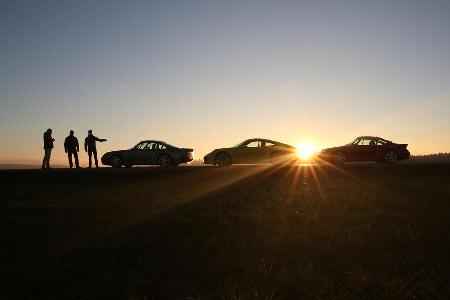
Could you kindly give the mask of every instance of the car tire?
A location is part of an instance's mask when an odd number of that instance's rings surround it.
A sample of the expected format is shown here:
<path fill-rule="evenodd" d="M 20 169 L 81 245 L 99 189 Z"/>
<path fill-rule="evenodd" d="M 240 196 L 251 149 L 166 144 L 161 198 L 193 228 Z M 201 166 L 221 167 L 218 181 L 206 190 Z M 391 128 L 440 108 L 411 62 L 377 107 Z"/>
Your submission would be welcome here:
<path fill-rule="evenodd" d="M 384 162 L 389 164 L 393 164 L 394 163 L 398 160 L 398 156 L 396 151 L 394 150 L 389 150 L 385 152 L 384 157 Z"/>
<path fill-rule="evenodd" d="M 166 154 L 163 154 L 158 157 L 158 162 L 159 166 L 163 168 L 167 168 L 171 166 L 172 164 L 172 162 L 170 156 Z"/>
<path fill-rule="evenodd" d="M 217 166 L 222 167 L 230 166 L 232 164 L 231 155 L 225 152 L 221 152 L 217 154 L 215 158 L 215 162 Z"/>
<path fill-rule="evenodd" d="M 124 165 L 126 166 L 124 167 L 128 168 L 132 168 L 133 166 L 133 164 L 131 164 L 128 163 Z"/>
<path fill-rule="evenodd" d="M 345 163 L 346 159 L 346 155 L 342 152 L 337 152 L 333 155 L 332 160 L 332 162 L 337 165 L 343 165 Z"/>
<path fill-rule="evenodd" d="M 111 159 L 111 166 L 114 168 L 118 168 L 122 167 L 123 163 L 122 157 L 119 155 L 114 155 Z"/>

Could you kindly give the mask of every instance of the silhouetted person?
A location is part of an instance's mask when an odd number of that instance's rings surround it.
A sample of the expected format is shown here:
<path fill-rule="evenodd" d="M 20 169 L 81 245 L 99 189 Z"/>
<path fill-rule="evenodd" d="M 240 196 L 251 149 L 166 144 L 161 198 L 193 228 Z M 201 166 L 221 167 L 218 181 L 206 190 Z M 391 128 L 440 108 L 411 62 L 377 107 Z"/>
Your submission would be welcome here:
<path fill-rule="evenodd" d="M 51 136 L 52 132 L 52 129 L 49 128 L 43 135 L 44 146 L 44 150 L 45 152 L 42 164 L 42 169 L 49 168 L 47 169 L 51 169 L 50 164 L 50 162 L 51 152 L 54 146 L 54 143 L 55 139 Z"/>
<path fill-rule="evenodd" d="M 79 165 L 78 155 L 79 149 L 79 145 L 78 140 L 74 135 L 74 131 L 70 129 L 70 135 L 66 138 L 64 143 L 65 151 L 68 155 L 69 164 L 71 169 L 73 166 L 72 159 L 72 155 L 74 155 L 76 168 L 80 168 Z"/>
<path fill-rule="evenodd" d="M 107 141 L 106 139 L 102 139 L 98 138 L 92 134 L 92 130 L 88 130 L 88 135 L 85 139 L 84 147 L 86 152 L 88 153 L 89 159 L 89 168 L 91 168 L 92 164 L 92 155 L 94 155 L 94 157 L 96 168 L 98 168 L 98 162 L 96 146 L 96 142 L 103 142 Z"/>

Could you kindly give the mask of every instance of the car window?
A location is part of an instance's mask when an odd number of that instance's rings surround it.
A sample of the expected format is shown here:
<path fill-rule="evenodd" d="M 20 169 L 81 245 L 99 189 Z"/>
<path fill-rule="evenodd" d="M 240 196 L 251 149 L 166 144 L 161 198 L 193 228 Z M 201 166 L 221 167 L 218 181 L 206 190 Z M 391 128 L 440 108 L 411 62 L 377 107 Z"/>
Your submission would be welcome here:
<path fill-rule="evenodd" d="M 145 150 L 151 150 L 154 144 L 153 142 L 148 142 L 145 147 Z"/>
<path fill-rule="evenodd" d="M 265 145 L 266 147 L 275 146 L 275 144 L 271 142 L 265 142 Z"/>
<path fill-rule="evenodd" d="M 167 148 L 166 145 L 159 143 L 155 143 L 155 149 L 159 150 L 163 150 Z"/>
<path fill-rule="evenodd" d="M 381 146 L 386 144 L 387 142 L 383 140 L 380 139 L 376 141 L 376 145 L 377 145 Z"/>
<path fill-rule="evenodd" d="M 252 148 L 261 147 L 261 142 L 259 141 L 253 141 L 249 143 L 245 146 L 248 147 Z"/>
<path fill-rule="evenodd" d="M 147 144 L 147 142 L 143 142 L 139 143 L 139 144 L 135 146 L 135 148 L 140 150 L 145 149 L 145 148 Z"/>
<path fill-rule="evenodd" d="M 367 146 L 372 145 L 376 142 L 373 141 L 373 139 L 366 138 L 362 138 L 358 140 L 356 144 L 362 146 Z"/>
<path fill-rule="evenodd" d="M 361 145 L 366 146 L 368 146 L 370 144 L 371 140 L 369 139 L 362 139 L 361 141 Z"/>

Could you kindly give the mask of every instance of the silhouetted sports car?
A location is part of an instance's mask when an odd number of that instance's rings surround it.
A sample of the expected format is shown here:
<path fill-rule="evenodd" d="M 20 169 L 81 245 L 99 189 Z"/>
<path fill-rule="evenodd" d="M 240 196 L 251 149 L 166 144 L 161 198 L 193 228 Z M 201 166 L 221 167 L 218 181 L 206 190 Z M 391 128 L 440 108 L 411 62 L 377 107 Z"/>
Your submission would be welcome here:
<path fill-rule="evenodd" d="M 233 164 L 243 164 L 264 163 L 273 162 L 271 163 L 281 162 L 295 158 L 296 148 L 292 146 L 271 140 L 257 138 L 246 140 L 233 147 L 216 149 L 204 157 L 204 164 L 211 164 L 221 166 L 227 166 Z"/>
<path fill-rule="evenodd" d="M 192 153 L 194 149 L 186 148 L 179 148 L 161 141 L 145 140 L 147 141 L 142 141 L 132 148 L 128 150 L 113 151 L 107 153 L 102 156 L 101 160 L 104 165 L 110 165 L 117 168 L 122 166 L 131 167 L 134 165 L 159 165 L 162 167 L 177 166 L 178 164 L 192 161 L 193 157 Z"/>
<path fill-rule="evenodd" d="M 324 149 L 319 153 L 317 157 L 319 160 L 323 160 L 337 164 L 342 164 L 349 161 L 372 161 L 390 163 L 394 163 L 399 160 L 409 159 L 410 153 L 407 149 L 408 144 L 398 144 L 382 138 L 369 136 L 362 136 L 357 138 L 347 145 Z"/>

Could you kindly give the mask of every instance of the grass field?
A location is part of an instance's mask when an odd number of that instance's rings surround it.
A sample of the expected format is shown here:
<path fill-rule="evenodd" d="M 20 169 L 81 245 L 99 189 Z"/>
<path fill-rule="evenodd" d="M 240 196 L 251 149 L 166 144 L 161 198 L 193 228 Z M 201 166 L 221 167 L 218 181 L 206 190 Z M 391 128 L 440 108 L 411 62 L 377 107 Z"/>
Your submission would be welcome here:
<path fill-rule="evenodd" d="M 340 170 L 324 166 L 273 167 L 269 166 L 237 166 L 221 169 L 213 167 L 184 167 L 172 170 L 162 170 L 158 168 L 79 170 L 55 170 L 48 172 L 37 170 L 0 172 L 0 299 L 349 299 L 450 299 L 450 164 L 400 164 L 392 165 L 346 165 Z"/>

